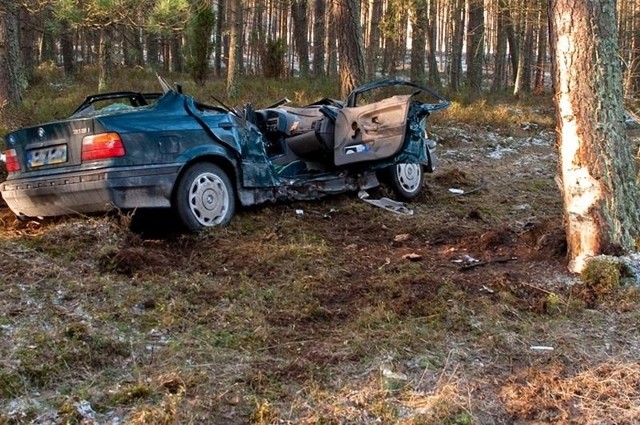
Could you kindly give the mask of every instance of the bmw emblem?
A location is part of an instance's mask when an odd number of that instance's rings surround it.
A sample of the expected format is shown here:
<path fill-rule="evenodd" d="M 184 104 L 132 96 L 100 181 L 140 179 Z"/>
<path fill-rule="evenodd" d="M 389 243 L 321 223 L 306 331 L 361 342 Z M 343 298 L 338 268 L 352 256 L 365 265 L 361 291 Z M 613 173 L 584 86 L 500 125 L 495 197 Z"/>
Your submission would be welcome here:
<path fill-rule="evenodd" d="M 41 139 L 44 138 L 45 134 L 45 130 L 41 127 L 39 129 L 38 127 L 37 133 L 38 131 L 38 135 Z"/>
<path fill-rule="evenodd" d="M 16 139 L 14 135 L 10 135 L 8 138 L 8 141 L 9 145 L 15 145 L 16 141 Z"/>

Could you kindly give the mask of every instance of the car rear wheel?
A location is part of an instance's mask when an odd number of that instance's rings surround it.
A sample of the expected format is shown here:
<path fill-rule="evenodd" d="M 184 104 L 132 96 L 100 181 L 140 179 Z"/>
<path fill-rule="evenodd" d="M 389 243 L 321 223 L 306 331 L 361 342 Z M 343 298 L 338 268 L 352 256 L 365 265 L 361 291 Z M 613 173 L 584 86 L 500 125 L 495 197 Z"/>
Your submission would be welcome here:
<path fill-rule="evenodd" d="M 178 184 L 175 195 L 174 204 L 178 216 L 184 226 L 190 231 L 198 231 L 204 228 L 225 225 L 230 221 L 235 212 L 235 198 L 233 186 L 227 174 L 219 167 L 210 163 L 198 163 L 189 168 L 183 175 Z"/>
<path fill-rule="evenodd" d="M 402 163 L 388 168 L 388 176 L 387 180 L 390 187 L 397 196 L 403 200 L 410 200 L 415 198 L 420 192 L 424 183 L 424 171 L 421 164 L 411 163 Z"/>

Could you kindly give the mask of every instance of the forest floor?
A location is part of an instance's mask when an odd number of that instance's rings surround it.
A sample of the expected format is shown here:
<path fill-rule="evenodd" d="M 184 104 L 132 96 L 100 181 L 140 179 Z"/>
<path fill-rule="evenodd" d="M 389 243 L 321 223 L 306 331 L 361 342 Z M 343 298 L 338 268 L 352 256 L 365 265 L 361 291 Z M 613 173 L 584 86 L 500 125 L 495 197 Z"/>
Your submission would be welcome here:
<path fill-rule="evenodd" d="M 144 220 L 121 215 L 58 218 L 39 221 L 18 222 L 6 207 L 0 208 L 0 423 L 52 423 L 373 424 L 527 424 L 534 423 L 631 424 L 640 422 L 640 334 L 638 330 L 640 290 L 624 285 L 601 298 L 588 291 L 578 277 L 566 273 L 562 208 L 555 180 L 554 130 L 524 121 L 506 129 L 440 120 L 433 130 L 440 142 L 440 163 L 420 197 L 409 205 L 414 215 L 400 216 L 365 203 L 353 193 L 312 202 L 275 204 L 241 210 L 229 226 L 193 235 L 177 234 L 160 215 Z M 382 189 L 370 192 L 371 198 L 390 195 Z"/>

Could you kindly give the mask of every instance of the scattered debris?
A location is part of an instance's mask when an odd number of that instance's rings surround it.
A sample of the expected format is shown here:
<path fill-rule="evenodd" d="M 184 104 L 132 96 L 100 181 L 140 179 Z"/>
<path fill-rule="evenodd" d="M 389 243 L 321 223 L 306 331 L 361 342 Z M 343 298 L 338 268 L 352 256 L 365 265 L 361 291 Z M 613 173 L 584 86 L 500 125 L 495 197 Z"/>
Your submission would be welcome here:
<path fill-rule="evenodd" d="M 394 242 L 403 242 L 408 241 L 411 237 L 411 235 L 409 234 L 399 234 L 394 237 Z"/>
<path fill-rule="evenodd" d="M 414 253 L 409 253 L 402 256 L 403 259 L 411 261 L 418 261 L 422 259 L 422 255 Z"/>
<path fill-rule="evenodd" d="M 359 191 L 358 197 L 362 200 L 370 204 L 387 210 L 394 213 L 402 215 L 410 216 L 414 214 L 414 211 L 401 202 L 395 201 L 385 197 L 378 199 L 369 199 L 369 194 L 365 191 Z"/>
<path fill-rule="evenodd" d="M 455 194 L 461 195 L 465 193 L 464 190 L 457 188 L 449 188 L 449 192 Z"/>
<path fill-rule="evenodd" d="M 497 263 L 505 263 L 511 261 L 516 261 L 518 257 L 508 257 L 506 258 L 502 258 L 491 260 L 478 262 L 469 264 L 465 264 L 461 266 L 460 270 L 465 271 L 478 267 Z"/>
<path fill-rule="evenodd" d="M 540 351 L 553 351 L 554 349 L 554 347 L 548 346 L 531 346 L 530 348 L 531 350 Z"/>
<path fill-rule="evenodd" d="M 393 379 L 405 381 L 409 379 L 408 378 L 406 374 L 398 372 L 394 372 L 387 368 L 383 368 L 382 373 L 383 377 L 390 379 Z"/>

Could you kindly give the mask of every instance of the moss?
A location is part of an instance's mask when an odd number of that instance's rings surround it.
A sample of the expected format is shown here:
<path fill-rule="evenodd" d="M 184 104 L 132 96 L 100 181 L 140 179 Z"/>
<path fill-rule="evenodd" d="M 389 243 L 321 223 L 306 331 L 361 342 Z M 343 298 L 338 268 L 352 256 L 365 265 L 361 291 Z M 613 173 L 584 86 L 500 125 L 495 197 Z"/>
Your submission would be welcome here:
<path fill-rule="evenodd" d="M 620 280 L 622 272 L 622 266 L 620 262 L 613 258 L 609 257 L 598 257 L 589 260 L 581 273 L 581 278 L 584 284 L 584 289 L 588 298 L 592 301 L 601 299 L 620 286 Z"/>

